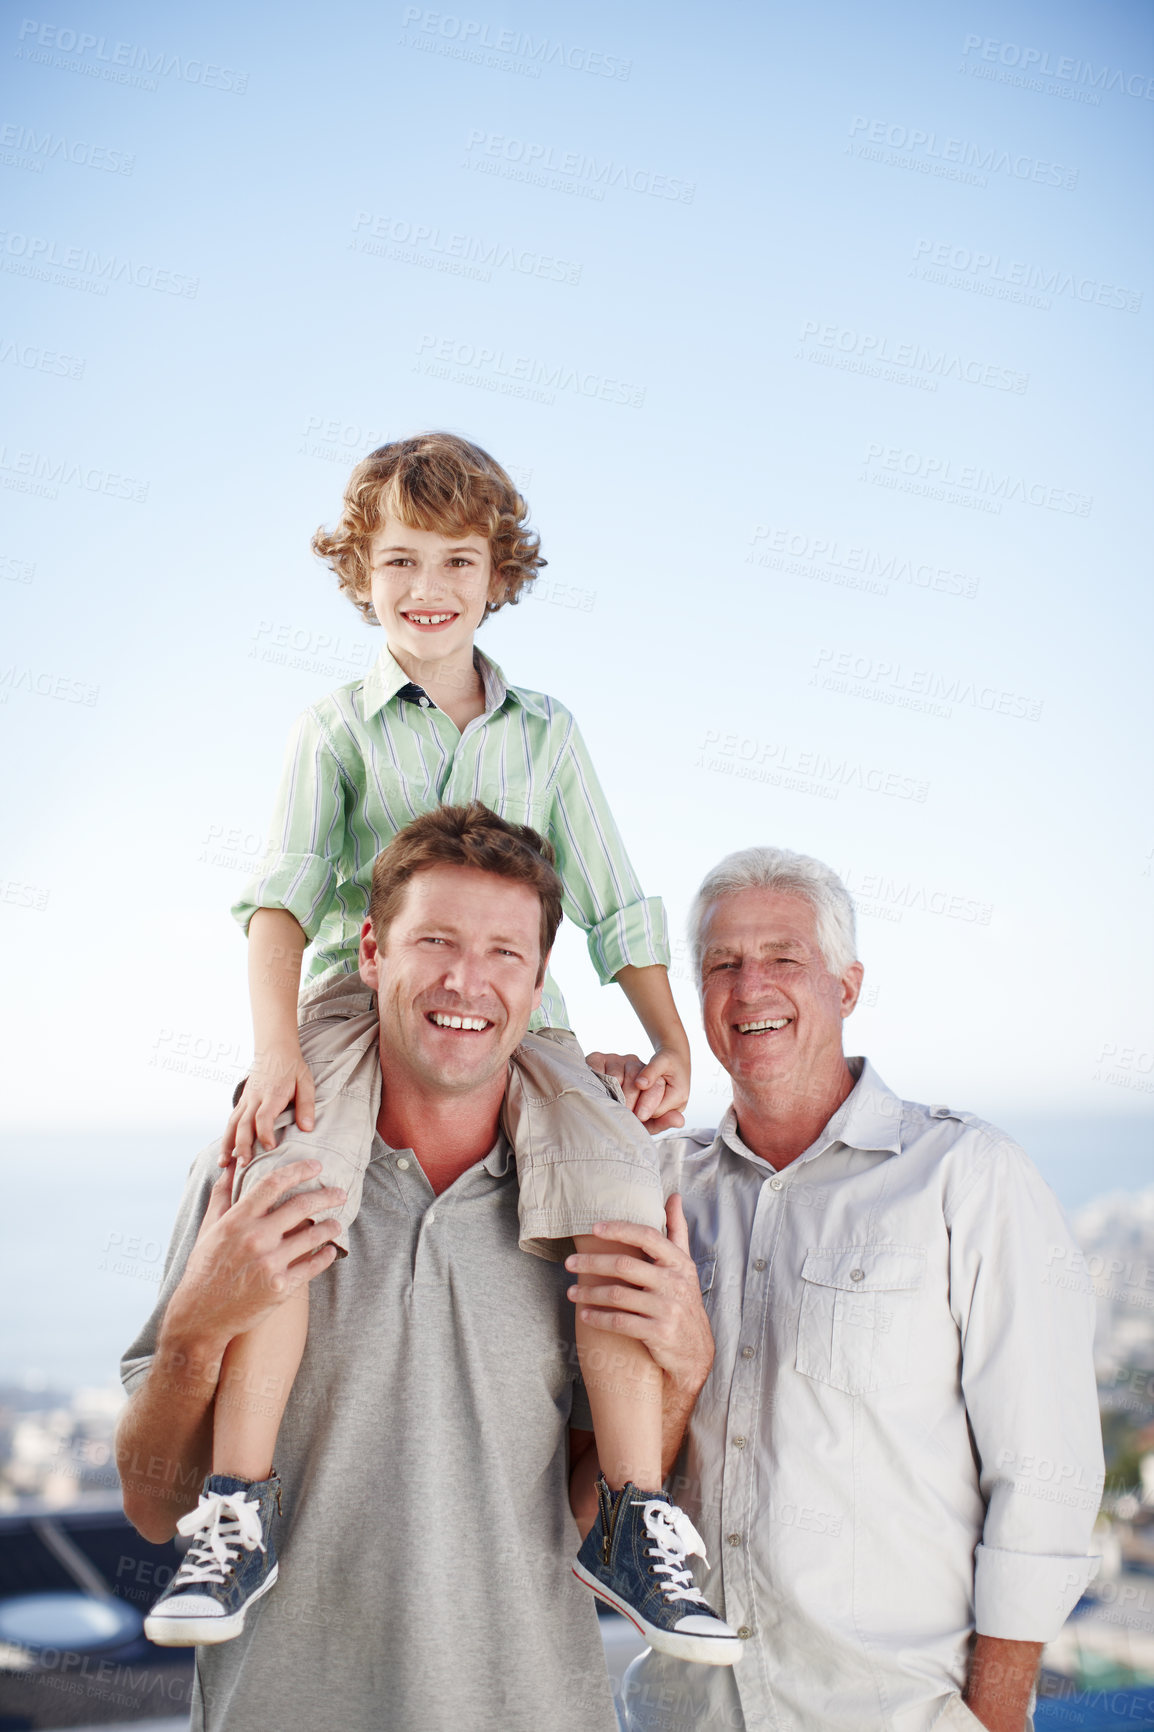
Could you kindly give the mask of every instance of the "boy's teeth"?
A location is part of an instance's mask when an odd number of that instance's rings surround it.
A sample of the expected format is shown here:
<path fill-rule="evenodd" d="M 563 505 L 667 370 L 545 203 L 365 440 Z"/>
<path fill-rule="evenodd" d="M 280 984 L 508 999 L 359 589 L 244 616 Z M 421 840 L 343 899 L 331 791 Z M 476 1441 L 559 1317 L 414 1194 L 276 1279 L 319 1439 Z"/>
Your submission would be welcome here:
<path fill-rule="evenodd" d="M 412 622 L 426 625 L 443 623 L 454 617 L 451 613 L 435 614 L 414 614 L 407 615 Z"/>
<path fill-rule="evenodd" d="M 779 1029 L 787 1025 L 789 1018 L 779 1018 L 777 1019 L 764 1019 L 738 1024 L 738 1031 L 743 1033 L 768 1029 Z"/>
<path fill-rule="evenodd" d="M 475 1031 L 482 1031 L 490 1025 L 487 1019 L 434 1012 L 431 1017 L 436 1026 Z"/>

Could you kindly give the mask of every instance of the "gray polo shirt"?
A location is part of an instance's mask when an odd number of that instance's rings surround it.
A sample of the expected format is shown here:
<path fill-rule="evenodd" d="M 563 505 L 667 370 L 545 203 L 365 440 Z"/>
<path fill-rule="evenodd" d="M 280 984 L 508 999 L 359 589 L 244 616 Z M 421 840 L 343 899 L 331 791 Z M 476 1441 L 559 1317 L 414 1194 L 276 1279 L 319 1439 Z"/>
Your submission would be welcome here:
<path fill-rule="evenodd" d="M 278 1585 L 251 1611 L 240 1639 L 198 1651 L 193 1732 L 253 1732 L 253 1728 L 337 1727 L 342 1732 L 461 1732 L 465 1727 L 527 1732 L 615 1732 L 616 1724 L 592 1595 L 570 1574 L 579 1539 L 568 1505 L 567 1427 L 591 1428 L 577 1372 L 565 1270 L 518 1250 L 517 1175 L 503 1141 L 437 1198 L 411 1151 L 392 1151 L 377 1137 L 365 1179 L 362 1209 L 350 1229 L 350 1254 L 311 1284 L 308 1344 L 280 1432 L 276 1466 L 284 1484 Z M 121 1365 L 129 1393 L 146 1375 L 166 1304 L 185 1266 L 217 1171 L 215 1142 L 195 1161 L 178 1217 L 158 1305 Z"/>

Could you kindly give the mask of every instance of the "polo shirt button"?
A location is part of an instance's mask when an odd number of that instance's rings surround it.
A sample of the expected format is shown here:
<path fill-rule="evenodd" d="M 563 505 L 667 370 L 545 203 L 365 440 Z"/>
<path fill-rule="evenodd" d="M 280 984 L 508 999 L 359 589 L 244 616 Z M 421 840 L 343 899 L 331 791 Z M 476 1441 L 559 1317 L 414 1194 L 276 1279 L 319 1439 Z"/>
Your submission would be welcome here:
<path fill-rule="evenodd" d="M 754 1632 L 749 1626 L 743 1625 L 738 1628 L 737 1634 L 741 1639 L 746 1640 L 751 1638 Z"/>
<path fill-rule="evenodd" d="M 864 1270 L 857 1268 L 850 1271 L 850 1279 L 855 1282 L 859 1282 L 864 1279 Z"/>
<path fill-rule="evenodd" d="M 751 1346 L 743 1346 L 741 1356 L 745 1359 L 749 1359 L 755 1356 L 755 1349 Z"/>
<path fill-rule="evenodd" d="M 734 1446 L 738 1449 L 745 1449 L 747 1440 L 745 1436 L 738 1436 L 733 1439 Z"/>
<path fill-rule="evenodd" d="M 754 1269 L 759 1272 L 764 1271 L 767 1265 L 765 1259 L 760 1258 L 755 1260 L 754 1265 Z"/>
<path fill-rule="evenodd" d="M 404 1156 L 398 1158 L 396 1163 L 398 1170 L 407 1171 L 410 1166 L 410 1161 Z"/>
<path fill-rule="evenodd" d="M 436 1218 L 435 1211 L 431 1210 L 427 1213 L 426 1219 L 429 1224 L 435 1223 Z"/>
<path fill-rule="evenodd" d="M 421 707 L 426 708 L 430 707 L 430 699 L 426 696 L 422 695 L 419 699 L 419 703 Z"/>
<path fill-rule="evenodd" d="M 775 1177 L 770 1180 L 770 1188 L 775 1191 L 781 1191 L 784 1187 L 784 1183 L 779 1177 Z"/>
<path fill-rule="evenodd" d="M 732 1533 L 727 1536 L 727 1543 L 732 1547 L 737 1547 L 741 1545 L 742 1541 L 742 1536 L 738 1533 Z"/>

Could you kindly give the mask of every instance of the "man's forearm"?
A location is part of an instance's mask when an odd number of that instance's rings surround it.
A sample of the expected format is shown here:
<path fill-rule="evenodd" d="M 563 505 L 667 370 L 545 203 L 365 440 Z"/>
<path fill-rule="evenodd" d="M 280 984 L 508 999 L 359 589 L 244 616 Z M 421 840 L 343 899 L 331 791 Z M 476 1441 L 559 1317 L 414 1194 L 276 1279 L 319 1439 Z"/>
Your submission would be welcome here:
<path fill-rule="evenodd" d="M 583 1541 L 596 1518 L 598 1508 L 596 1481 L 600 1471 L 594 1435 L 590 1432 L 570 1431 L 571 1467 L 569 1486 L 570 1507 Z"/>
<path fill-rule="evenodd" d="M 967 1706 L 990 1732 L 1023 1732 L 1031 1692 L 1035 1684 L 1043 1648 L 1040 1642 L 1017 1641 L 978 1635 L 975 1640 L 965 1694 Z"/>
<path fill-rule="evenodd" d="M 600 1471 L 595 1442 L 591 1433 L 572 1433 L 573 1440 L 580 1439 L 580 1447 L 573 1452 L 570 1485 L 570 1504 L 583 1539 L 592 1524 L 597 1512 L 595 1481 Z M 668 1479 L 678 1457 L 686 1428 L 700 1387 L 690 1391 L 667 1374 L 664 1378 L 661 1453 L 661 1471 L 663 1480 Z"/>
<path fill-rule="evenodd" d="M 166 1319 L 147 1378 L 131 1399 L 117 1428 L 116 1451 L 126 1514 L 144 1537 L 157 1544 L 172 1537 L 178 1518 L 196 1505 L 203 1478 L 211 1467 L 213 1411 L 225 1343 L 201 1341 L 182 1336 L 177 1318 L 170 1328 Z"/>
<path fill-rule="evenodd" d="M 665 1373 L 663 1390 L 661 1462 L 663 1480 L 668 1478 L 679 1455 L 687 1427 L 702 1385 L 696 1383 L 692 1386 Z"/>

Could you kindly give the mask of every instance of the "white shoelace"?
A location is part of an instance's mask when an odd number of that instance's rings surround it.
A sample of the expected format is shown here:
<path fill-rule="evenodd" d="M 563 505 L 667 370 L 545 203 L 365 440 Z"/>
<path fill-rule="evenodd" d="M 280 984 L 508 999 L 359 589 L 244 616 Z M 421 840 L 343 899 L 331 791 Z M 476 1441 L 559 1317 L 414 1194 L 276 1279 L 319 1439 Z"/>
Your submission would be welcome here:
<path fill-rule="evenodd" d="M 241 1547 L 248 1551 L 267 1549 L 263 1538 L 259 1503 L 238 1492 L 230 1494 L 202 1494 L 197 1509 L 182 1517 L 177 1524 L 178 1533 L 197 1536 L 178 1572 L 183 1583 L 214 1581 L 223 1583 Z"/>
<path fill-rule="evenodd" d="M 687 1556 L 699 1556 L 707 1567 L 704 1542 L 683 1510 L 657 1499 L 644 1502 L 643 1515 L 646 1531 L 656 1544 L 647 1551 L 647 1556 L 661 1560 L 654 1566 L 655 1572 L 668 1578 L 660 1586 L 668 1602 L 680 1599 L 706 1604 L 704 1594 L 696 1585 L 685 1563 Z"/>

